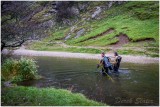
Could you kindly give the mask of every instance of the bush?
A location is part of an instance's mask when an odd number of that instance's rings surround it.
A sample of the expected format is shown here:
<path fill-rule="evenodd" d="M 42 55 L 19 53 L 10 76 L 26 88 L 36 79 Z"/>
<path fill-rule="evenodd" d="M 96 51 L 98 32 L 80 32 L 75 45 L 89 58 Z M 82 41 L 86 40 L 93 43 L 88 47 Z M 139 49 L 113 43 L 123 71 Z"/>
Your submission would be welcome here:
<path fill-rule="evenodd" d="M 18 82 L 21 81 L 34 79 L 38 76 L 37 71 L 37 66 L 35 61 L 31 59 L 21 58 L 20 60 L 10 59 L 8 59 L 3 63 L 2 68 L 2 78 L 6 81 Z"/>

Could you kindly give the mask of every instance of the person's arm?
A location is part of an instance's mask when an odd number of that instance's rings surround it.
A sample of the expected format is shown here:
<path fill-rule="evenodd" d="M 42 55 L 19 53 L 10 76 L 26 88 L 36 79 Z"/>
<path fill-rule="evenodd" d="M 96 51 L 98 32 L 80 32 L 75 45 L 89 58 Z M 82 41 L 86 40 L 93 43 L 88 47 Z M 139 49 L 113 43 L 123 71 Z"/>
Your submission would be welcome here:
<path fill-rule="evenodd" d="M 111 57 L 108 57 L 110 63 L 114 62 L 113 61 L 112 62 Z"/>
<path fill-rule="evenodd" d="M 115 58 L 115 64 L 119 63 L 118 62 L 117 58 L 119 57 L 117 55 Z"/>
<path fill-rule="evenodd" d="M 99 63 L 98 65 L 97 63 L 97 68 L 98 68 L 103 64 L 103 60 L 101 59 Z"/>
<path fill-rule="evenodd" d="M 116 62 L 115 57 L 111 57 L 115 59 L 113 60 L 112 61 L 110 57 L 109 59 L 110 63 L 112 64 L 116 64 Z"/>

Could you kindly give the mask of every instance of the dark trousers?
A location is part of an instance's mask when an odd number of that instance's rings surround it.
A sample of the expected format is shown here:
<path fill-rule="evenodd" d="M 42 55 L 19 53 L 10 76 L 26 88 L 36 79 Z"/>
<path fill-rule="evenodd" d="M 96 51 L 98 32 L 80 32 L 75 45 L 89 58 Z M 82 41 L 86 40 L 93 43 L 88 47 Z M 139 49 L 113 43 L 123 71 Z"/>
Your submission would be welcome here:
<path fill-rule="evenodd" d="M 120 64 L 118 63 L 114 65 L 114 72 L 118 72 L 118 71 Z"/>
<path fill-rule="evenodd" d="M 102 67 L 102 74 L 104 74 L 104 76 L 107 72 L 108 75 L 108 67 L 104 67 L 103 69 Z"/>

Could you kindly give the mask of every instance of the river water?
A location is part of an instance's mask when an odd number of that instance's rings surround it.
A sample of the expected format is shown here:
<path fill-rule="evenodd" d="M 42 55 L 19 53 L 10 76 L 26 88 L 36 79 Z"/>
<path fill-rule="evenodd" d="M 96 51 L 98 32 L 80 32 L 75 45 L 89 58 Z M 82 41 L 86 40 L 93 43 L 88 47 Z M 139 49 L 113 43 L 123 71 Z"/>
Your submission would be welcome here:
<path fill-rule="evenodd" d="M 39 65 L 38 72 L 39 74 L 45 78 L 38 80 L 25 81 L 21 83 L 18 84 L 21 85 L 29 86 L 44 87 L 51 87 L 67 89 L 72 91 L 72 92 L 84 94 L 87 98 L 101 102 L 111 105 L 159 105 L 159 68 L 158 64 L 141 64 L 125 63 L 121 63 L 119 73 L 110 75 L 112 77 L 113 81 L 106 76 L 102 75 L 99 71 L 100 71 L 100 69 L 96 70 L 96 65 L 99 61 L 98 60 L 88 59 L 65 58 L 49 57 L 31 57 L 33 58 L 37 61 L 38 67 Z"/>

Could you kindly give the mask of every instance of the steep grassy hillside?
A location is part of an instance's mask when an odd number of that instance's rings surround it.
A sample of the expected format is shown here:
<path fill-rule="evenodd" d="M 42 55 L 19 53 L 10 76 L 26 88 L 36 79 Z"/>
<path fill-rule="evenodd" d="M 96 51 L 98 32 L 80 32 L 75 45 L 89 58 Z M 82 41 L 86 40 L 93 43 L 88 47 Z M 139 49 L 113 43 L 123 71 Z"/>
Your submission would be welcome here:
<path fill-rule="evenodd" d="M 130 1 L 118 6 L 116 5 L 111 8 L 108 10 L 103 10 L 100 15 L 98 19 L 92 19 L 90 18 L 92 14 L 95 9 L 95 6 L 101 6 L 104 4 L 101 2 L 94 2 L 88 7 L 88 11 L 86 12 L 82 12 L 81 14 L 81 18 L 75 25 L 68 27 L 63 28 L 57 31 L 52 32 L 50 36 L 46 38 L 41 42 L 35 43 L 28 47 L 31 49 L 42 50 L 59 51 L 84 52 L 94 53 L 98 53 L 102 51 L 117 50 L 119 53 L 124 54 L 132 54 L 147 55 L 155 57 L 158 57 L 159 52 L 158 48 L 159 44 L 159 8 L 159 3 L 154 1 Z M 77 32 L 81 30 L 84 29 L 84 33 L 80 36 L 77 37 Z M 121 44 L 122 40 L 128 38 L 128 42 Z M 57 44 L 57 40 L 61 43 L 65 44 L 65 46 L 61 44 Z M 83 51 L 83 49 L 86 50 L 94 50 L 92 51 Z M 83 48 L 80 47 L 82 46 Z"/>

